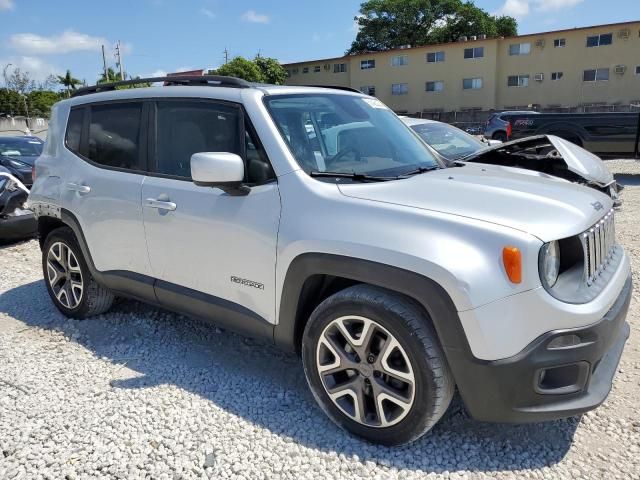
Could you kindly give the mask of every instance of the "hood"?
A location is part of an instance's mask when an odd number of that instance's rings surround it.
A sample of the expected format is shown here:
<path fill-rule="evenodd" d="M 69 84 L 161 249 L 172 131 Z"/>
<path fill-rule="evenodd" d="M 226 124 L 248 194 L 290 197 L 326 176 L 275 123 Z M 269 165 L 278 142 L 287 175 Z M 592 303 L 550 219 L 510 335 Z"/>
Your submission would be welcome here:
<path fill-rule="evenodd" d="M 568 141 L 556 136 L 550 135 L 540 135 L 524 138 L 489 147 L 481 151 L 470 155 L 461 160 L 485 163 L 491 163 L 487 158 L 491 152 L 513 146 L 520 146 L 532 149 L 539 145 L 540 146 L 548 145 L 549 143 L 553 145 L 562 159 L 565 163 L 568 170 L 590 182 L 602 187 L 609 185 L 614 181 L 614 177 L 599 157 L 588 151 Z M 539 161 L 544 162 L 546 157 L 541 156 Z"/>
<path fill-rule="evenodd" d="M 407 179 L 377 183 L 355 184 L 339 184 L 338 188 L 344 196 L 399 205 L 471 218 L 513 228 L 533 235 L 545 242 L 568 237 L 579 233 L 594 225 L 612 206 L 612 200 L 598 191 L 544 175 L 526 175 L 513 168 L 487 165 L 466 164 L 462 166 L 430 171 Z"/>
<path fill-rule="evenodd" d="M 2 157 L 6 158 L 16 160 L 24 163 L 30 165 L 28 166 L 33 166 L 36 160 L 39 156 L 40 155 L 14 155 L 8 154 L 10 155 L 5 155 Z"/>

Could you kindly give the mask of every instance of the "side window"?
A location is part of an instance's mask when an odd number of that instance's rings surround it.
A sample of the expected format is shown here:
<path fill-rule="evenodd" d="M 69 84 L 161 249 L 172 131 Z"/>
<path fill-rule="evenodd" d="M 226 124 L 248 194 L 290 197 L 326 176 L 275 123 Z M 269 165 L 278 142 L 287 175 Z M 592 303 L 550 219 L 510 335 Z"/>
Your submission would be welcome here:
<path fill-rule="evenodd" d="M 258 184 L 267 182 L 275 179 L 275 174 L 267 157 L 255 134 L 252 129 L 248 127 L 248 120 L 245 119 L 246 130 L 245 135 L 246 169 L 246 177 L 245 181 L 250 184 Z"/>
<path fill-rule="evenodd" d="M 135 170 L 144 170 L 140 157 L 140 138 L 142 107 L 142 103 L 130 102 L 131 103 L 97 105 L 91 106 L 87 157 L 94 162 L 104 166 Z"/>
<path fill-rule="evenodd" d="M 70 110 L 65 137 L 65 144 L 69 150 L 77 154 L 80 153 L 81 136 L 84 117 L 84 108 L 78 108 Z"/>
<path fill-rule="evenodd" d="M 200 152 L 225 152 L 241 154 L 239 128 L 239 109 L 228 105 L 209 102 L 187 101 L 161 101 L 157 103 L 156 126 L 156 165 L 155 172 L 191 179 L 190 161 L 192 154 Z"/>

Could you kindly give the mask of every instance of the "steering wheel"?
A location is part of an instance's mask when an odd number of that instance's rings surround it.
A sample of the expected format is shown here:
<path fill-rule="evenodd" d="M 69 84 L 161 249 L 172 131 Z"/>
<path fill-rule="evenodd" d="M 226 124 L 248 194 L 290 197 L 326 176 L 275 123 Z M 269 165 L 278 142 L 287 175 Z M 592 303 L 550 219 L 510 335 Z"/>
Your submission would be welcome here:
<path fill-rule="evenodd" d="M 327 159 L 326 162 L 327 167 L 343 161 L 343 157 L 344 157 L 350 153 L 354 153 L 354 158 L 356 162 L 361 162 L 361 155 L 359 150 L 351 146 L 347 146 L 339 151 L 333 156 Z"/>

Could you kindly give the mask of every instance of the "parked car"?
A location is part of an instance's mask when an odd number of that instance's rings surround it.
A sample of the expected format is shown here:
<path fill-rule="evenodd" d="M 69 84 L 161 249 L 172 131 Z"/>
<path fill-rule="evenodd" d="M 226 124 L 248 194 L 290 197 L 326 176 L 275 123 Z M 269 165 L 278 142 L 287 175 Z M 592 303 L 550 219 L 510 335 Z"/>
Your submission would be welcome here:
<path fill-rule="evenodd" d="M 490 140 L 472 135 L 454 126 L 442 122 L 426 119 L 406 117 L 400 117 L 402 121 L 418 134 L 422 139 L 448 161 L 454 161 L 466 156 L 485 150 L 487 147 L 501 144 L 502 142 L 498 140 Z"/>
<path fill-rule="evenodd" d="M 446 412 L 456 386 L 469 412 L 479 420 L 505 422 L 541 421 L 576 415 L 596 407 L 607 397 L 630 329 L 625 320 L 632 291 L 629 258 L 615 239 L 613 201 L 606 195 L 593 189 L 507 167 L 466 163 L 447 165 L 378 99 L 356 93 L 323 88 L 253 85 L 236 78 L 209 76 L 134 80 L 85 88 L 53 107 L 46 152 L 36 162 L 36 178 L 28 200 L 37 215 L 46 287 L 54 305 L 69 318 L 86 318 L 108 311 L 115 296 L 129 297 L 209 320 L 245 334 L 261 337 L 301 354 L 306 379 L 320 407 L 336 424 L 368 440 L 391 445 L 411 442 L 433 427 Z M 168 81 L 165 87 L 116 89 L 137 82 Z M 337 126 L 335 147 L 327 144 L 325 134 Z M 367 122 L 367 129 L 346 127 Z"/>
<path fill-rule="evenodd" d="M 450 125 L 430 120 L 409 118 L 405 117 L 403 121 L 408 125 L 429 145 L 448 161 L 461 161 L 490 164 L 521 168 L 554 176 L 595 188 L 611 196 L 615 206 L 620 206 L 619 188 L 613 176 L 600 158 L 575 145 L 560 138 L 552 136 L 538 136 L 513 141 L 505 144 L 496 140 L 480 140 Z"/>
<path fill-rule="evenodd" d="M 0 165 L 6 168 L 26 186 L 30 187 L 32 183 L 32 169 L 35 161 L 42 152 L 44 142 L 39 138 L 30 136 L 18 137 L 0 137 Z"/>
<path fill-rule="evenodd" d="M 485 135 L 489 138 L 496 138 L 504 141 L 507 138 L 511 140 L 543 134 L 558 136 L 594 153 L 612 155 L 632 155 L 635 149 L 636 134 L 640 120 L 639 113 L 546 113 L 542 114 L 537 112 L 502 112 L 491 117 L 485 130 Z"/>
<path fill-rule="evenodd" d="M 37 224 L 34 214 L 25 208 L 25 203 L 27 199 L 29 191 L 24 184 L 7 169 L 0 165 L 0 243 L 27 238 L 35 236 L 37 229 Z"/>

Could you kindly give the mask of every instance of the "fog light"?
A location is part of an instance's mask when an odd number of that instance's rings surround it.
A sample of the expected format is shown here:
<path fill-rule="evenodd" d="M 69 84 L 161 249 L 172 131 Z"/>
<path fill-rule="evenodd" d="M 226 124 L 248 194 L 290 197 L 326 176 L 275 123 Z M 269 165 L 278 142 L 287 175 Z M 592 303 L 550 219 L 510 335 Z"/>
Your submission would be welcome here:
<path fill-rule="evenodd" d="M 559 336 L 555 338 L 548 344 L 547 349 L 551 350 L 567 348 L 573 347 L 580 344 L 581 340 L 579 336 L 574 334 L 565 335 Z"/>

